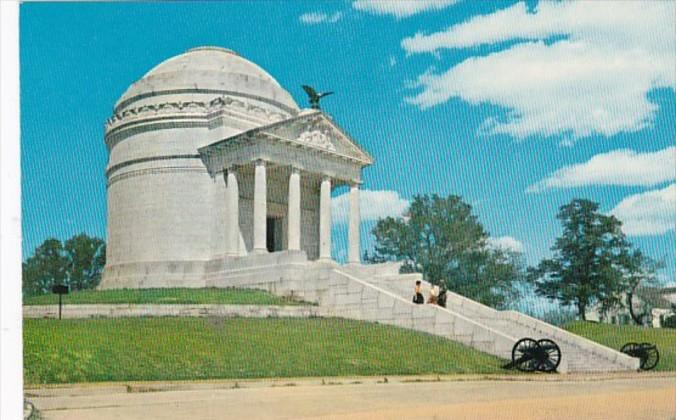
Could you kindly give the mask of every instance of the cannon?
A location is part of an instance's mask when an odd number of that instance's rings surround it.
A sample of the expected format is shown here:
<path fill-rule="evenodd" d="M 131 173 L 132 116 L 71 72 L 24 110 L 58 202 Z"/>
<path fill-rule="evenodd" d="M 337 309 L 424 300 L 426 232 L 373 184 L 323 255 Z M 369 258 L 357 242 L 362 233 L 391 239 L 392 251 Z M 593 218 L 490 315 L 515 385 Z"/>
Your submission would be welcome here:
<path fill-rule="evenodd" d="M 632 357 L 640 358 L 640 370 L 650 370 L 656 367 L 659 361 L 659 352 L 656 345 L 649 343 L 641 343 L 629 342 L 622 346 L 620 351 Z"/>
<path fill-rule="evenodd" d="M 548 373 L 555 372 L 561 361 L 561 351 L 558 345 L 554 341 L 547 339 L 536 340 L 531 338 L 521 338 L 512 348 L 512 361 L 502 367 L 510 370 L 514 368 L 524 372 L 529 372 L 538 371 Z"/>

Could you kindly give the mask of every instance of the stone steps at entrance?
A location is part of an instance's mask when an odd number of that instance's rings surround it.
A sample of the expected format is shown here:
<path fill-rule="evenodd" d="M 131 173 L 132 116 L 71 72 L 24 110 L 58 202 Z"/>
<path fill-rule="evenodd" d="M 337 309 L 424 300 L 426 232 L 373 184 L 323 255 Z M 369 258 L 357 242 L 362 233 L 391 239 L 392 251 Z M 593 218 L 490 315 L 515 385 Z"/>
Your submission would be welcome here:
<path fill-rule="evenodd" d="M 555 341 L 560 347 L 567 361 L 569 371 L 598 371 L 613 370 L 619 359 L 627 359 L 625 355 L 543 322 L 514 311 L 499 311 L 451 292 L 447 292 L 447 309 L 453 311 L 461 313 L 480 323 L 513 337 L 517 340 L 526 337 L 537 339 L 547 338 Z M 387 274 L 380 276 L 375 276 L 372 280 L 375 285 L 399 294 L 403 298 L 412 299 L 415 281 L 419 279 L 415 275 L 409 274 L 396 276 Z M 431 285 L 423 280 L 423 289 L 425 297 L 429 292 Z M 628 362 L 630 369 L 635 361 L 630 358 L 619 363 Z"/>
<path fill-rule="evenodd" d="M 601 372 L 637 370 L 638 360 L 538 320 L 514 311 L 499 311 L 453 293 L 448 293 L 447 309 L 434 305 L 417 305 L 411 301 L 416 280 L 421 280 L 420 274 L 398 274 L 399 266 L 393 263 L 368 265 L 339 265 L 333 262 L 309 262 L 295 254 L 273 253 L 278 254 L 259 258 L 261 265 L 239 261 L 235 270 L 222 271 L 223 264 L 213 264 L 218 270 L 208 273 L 206 285 L 216 287 L 245 287 L 265 289 L 274 294 L 285 296 L 292 295 L 308 301 L 317 302 L 327 315 L 381 323 L 419 331 L 447 338 L 505 359 L 510 359 L 513 345 L 522 337 L 553 339 L 561 347 L 562 357 L 559 372 Z M 430 284 L 423 282 L 425 295 Z"/>

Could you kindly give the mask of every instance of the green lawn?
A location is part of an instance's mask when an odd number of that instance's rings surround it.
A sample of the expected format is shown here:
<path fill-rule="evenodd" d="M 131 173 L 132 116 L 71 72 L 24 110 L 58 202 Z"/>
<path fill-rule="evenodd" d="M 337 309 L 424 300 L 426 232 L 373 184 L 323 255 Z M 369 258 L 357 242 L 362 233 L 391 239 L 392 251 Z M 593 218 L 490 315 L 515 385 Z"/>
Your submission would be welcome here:
<path fill-rule="evenodd" d="M 634 326 L 621 326 L 601 323 L 585 322 L 576 321 L 563 326 L 566 330 L 582 336 L 599 343 L 618 350 L 627 342 L 635 342 L 639 343 L 646 342 L 652 343 L 657 345 L 660 356 L 660 360 L 658 365 L 655 370 L 662 371 L 671 371 L 676 370 L 676 330 L 672 329 L 661 329 L 645 328 Z"/>
<path fill-rule="evenodd" d="M 135 318 L 114 319 L 56 320 L 24 319 L 24 377 L 27 384 L 78 382 L 143 380 L 182 380 L 193 379 L 412 374 L 433 373 L 503 373 L 501 360 L 448 340 L 399 328 L 350 320 L 317 318 L 303 319 Z"/>
<path fill-rule="evenodd" d="M 227 288 L 156 288 L 154 289 L 126 289 L 104 290 L 87 290 L 74 292 L 63 297 L 64 304 L 114 304 L 123 303 L 146 304 L 248 304 L 273 305 L 287 305 L 302 304 L 303 302 L 289 298 L 278 297 L 262 290 Z M 58 304 L 58 296 L 53 294 L 24 297 L 24 305 L 35 305 Z"/>

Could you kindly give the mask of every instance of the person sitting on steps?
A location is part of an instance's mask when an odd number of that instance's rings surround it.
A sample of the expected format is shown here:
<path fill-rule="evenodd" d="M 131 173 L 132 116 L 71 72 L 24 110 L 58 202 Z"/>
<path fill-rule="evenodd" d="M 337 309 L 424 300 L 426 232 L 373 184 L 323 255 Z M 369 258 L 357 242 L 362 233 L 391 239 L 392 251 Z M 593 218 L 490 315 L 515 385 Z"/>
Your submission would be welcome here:
<path fill-rule="evenodd" d="M 439 293 L 439 286 L 435 285 L 430 289 L 430 292 L 429 297 L 427 303 L 432 304 L 437 304 Z"/>
<path fill-rule="evenodd" d="M 413 299 L 413 303 L 419 304 L 423 304 L 424 302 L 424 297 L 422 293 L 422 284 L 420 280 L 419 279 L 416 283 L 414 295 Z"/>
<path fill-rule="evenodd" d="M 446 306 L 447 295 L 447 291 L 445 287 L 443 286 L 442 286 L 438 296 L 437 301 L 438 305 L 445 308 Z"/>

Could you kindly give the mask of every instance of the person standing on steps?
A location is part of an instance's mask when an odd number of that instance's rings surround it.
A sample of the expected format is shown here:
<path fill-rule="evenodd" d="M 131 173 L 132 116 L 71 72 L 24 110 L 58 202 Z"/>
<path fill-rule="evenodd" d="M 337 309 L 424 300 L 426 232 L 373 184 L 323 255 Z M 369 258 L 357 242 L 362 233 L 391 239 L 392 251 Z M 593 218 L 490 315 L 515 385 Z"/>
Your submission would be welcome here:
<path fill-rule="evenodd" d="M 417 280 L 415 284 L 415 290 L 413 299 L 413 303 L 419 304 L 423 304 L 424 302 L 424 297 L 422 293 L 422 284 L 420 280 Z"/>

